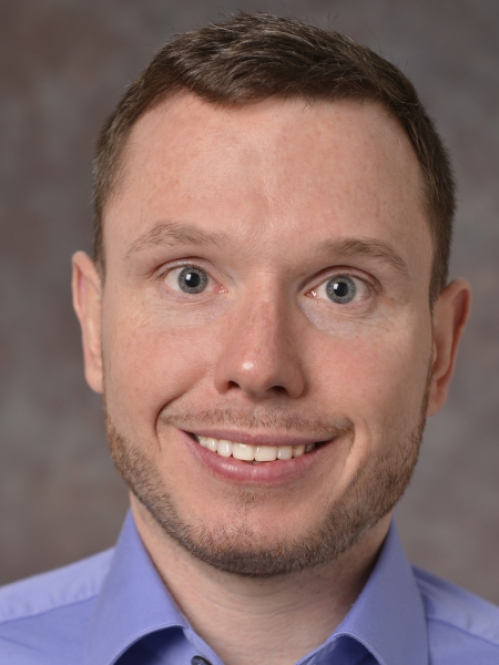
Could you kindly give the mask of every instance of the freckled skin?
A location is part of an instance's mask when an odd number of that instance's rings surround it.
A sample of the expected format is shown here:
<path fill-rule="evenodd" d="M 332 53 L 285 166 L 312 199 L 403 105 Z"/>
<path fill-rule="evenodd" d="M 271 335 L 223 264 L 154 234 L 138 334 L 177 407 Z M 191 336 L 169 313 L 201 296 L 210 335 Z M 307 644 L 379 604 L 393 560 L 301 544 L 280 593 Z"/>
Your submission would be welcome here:
<path fill-rule="evenodd" d="M 422 176 L 410 143 L 396 123 L 379 106 L 348 101 L 306 104 L 299 100 L 275 100 L 234 108 L 219 109 L 183 93 L 140 118 L 127 146 L 125 175 L 105 214 L 106 279 L 103 287 L 89 259 L 81 253 L 75 256 L 75 306 L 82 323 L 87 379 L 94 390 L 105 392 L 112 445 L 142 469 L 140 493 L 157 506 L 166 497 L 193 538 L 201 532 L 220 548 L 275 551 L 318 535 L 335 506 L 350 516 L 363 511 L 363 528 L 343 525 L 343 550 L 361 537 L 358 580 L 389 528 L 389 511 L 402 492 L 412 472 L 426 411 L 436 412 L 445 399 L 459 339 L 469 308 L 469 287 L 461 280 L 451 284 L 436 303 L 433 318 L 428 298 L 433 249 L 423 202 Z M 281 431 L 289 425 L 290 414 L 313 438 L 320 426 L 347 420 L 353 425 L 301 479 L 281 488 L 239 485 L 212 477 L 182 444 L 177 428 L 205 413 L 215 421 L 222 412 L 233 426 L 272 422 Z M 126 255 L 132 243 L 160 220 L 190 225 L 197 230 L 226 235 L 224 246 L 168 242 Z M 408 269 L 405 276 L 386 259 L 318 249 L 330 240 L 371 239 L 390 245 Z M 139 501 L 131 498 L 140 532 L 158 563 L 174 544 Z M 345 305 L 332 303 L 326 294 L 327 280 L 343 273 L 358 281 L 360 297 Z M 206 290 L 194 296 L 182 293 L 175 278 L 180 264 L 200 267 L 210 278 Z M 372 506 L 373 491 L 384 491 L 377 508 Z M 387 469 L 386 487 L 380 481 L 379 468 Z M 401 478 L 395 489 L 387 479 Z"/>

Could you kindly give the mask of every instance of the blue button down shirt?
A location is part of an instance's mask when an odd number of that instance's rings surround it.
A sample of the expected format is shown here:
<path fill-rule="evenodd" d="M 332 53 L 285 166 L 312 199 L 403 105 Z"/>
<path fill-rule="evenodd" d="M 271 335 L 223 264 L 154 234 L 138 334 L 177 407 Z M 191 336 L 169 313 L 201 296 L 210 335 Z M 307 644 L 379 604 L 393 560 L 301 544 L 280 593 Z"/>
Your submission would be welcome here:
<path fill-rule="evenodd" d="M 0 664 L 5 665 L 190 665 L 194 655 L 202 656 L 213 665 L 224 665 L 211 648 L 198 636 L 175 604 L 158 575 L 138 535 L 132 517 L 129 513 L 116 548 L 64 568 L 9 585 L 0 590 Z M 423 571 L 411 567 L 405 557 L 393 523 L 376 566 L 358 599 L 343 621 L 323 644 L 300 660 L 298 665 L 499 665 L 499 608 Z"/>

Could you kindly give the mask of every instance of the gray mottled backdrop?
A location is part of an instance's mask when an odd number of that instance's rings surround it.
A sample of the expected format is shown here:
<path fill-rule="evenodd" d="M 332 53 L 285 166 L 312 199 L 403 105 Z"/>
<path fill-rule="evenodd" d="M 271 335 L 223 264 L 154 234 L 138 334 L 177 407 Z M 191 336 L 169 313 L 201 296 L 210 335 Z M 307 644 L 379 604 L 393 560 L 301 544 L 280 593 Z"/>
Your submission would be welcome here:
<path fill-rule="evenodd" d="M 452 153 L 459 185 L 459 207 L 452 272 L 468 277 L 475 290 L 474 309 L 447 406 L 429 423 L 418 471 L 398 511 L 399 527 L 412 560 L 499 603 L 499 338 L 499 186 L 499 4 L 493 0 L 334 0 L 240 2 L 133 0 L 2 0 L 0 7 L 0 183 L 0 583 L 40 571 L 92 553 L 113 544 L 126 508 L 126 493 L 109 460 L 103 433 L 100 402 L 84 384 L 77 325 L 71 310 L 69 285 L 71 252 L 90 246 L 91 198 L 90 166 L 95 133 L 127 84 L 173 32 L 199 26 L 223 12 L 258 9 L 302 17 L 322 26 L 340 29 L 396 63 L 415 82 Z"/>

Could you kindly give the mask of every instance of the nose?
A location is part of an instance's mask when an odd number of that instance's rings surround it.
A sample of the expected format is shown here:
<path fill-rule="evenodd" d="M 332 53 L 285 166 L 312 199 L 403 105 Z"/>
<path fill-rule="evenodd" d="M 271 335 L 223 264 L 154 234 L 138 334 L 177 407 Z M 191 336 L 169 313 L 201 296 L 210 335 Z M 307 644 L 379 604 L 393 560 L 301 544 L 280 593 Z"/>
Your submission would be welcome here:
<path fill-rule="evenodd" d="M 232 312 L 226 322 L 220 356 L 215 371 L 215 386 L 218 392 L 225 394 L 232 390 L 239 389 L 252 399 L 263 399 L 283 395 L 293 398 L 301 397 L 306 388 L 305 374 L 299 352 L 300 336 L 294 328 L 299 322 L 292 322 L 293 314 L 278 294 L 261 298 L 251 295 Z"/>

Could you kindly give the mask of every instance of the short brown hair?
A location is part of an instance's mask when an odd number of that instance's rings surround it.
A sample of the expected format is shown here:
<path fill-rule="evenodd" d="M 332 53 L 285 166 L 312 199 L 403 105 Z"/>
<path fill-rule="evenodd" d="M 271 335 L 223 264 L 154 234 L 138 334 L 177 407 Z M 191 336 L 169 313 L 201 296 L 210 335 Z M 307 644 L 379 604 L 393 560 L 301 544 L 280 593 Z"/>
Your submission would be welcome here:
<path fill-rule="evenodd" d="M 326 100 L 351 99 L 381 103 L 401 125 L 413 146 L 424 177 L 429 225 L 435 247 L 429 299 L 433 302 L 446 283 L 455 204 L 454 183 L 447 153 L 433 124 L 424 109 L 412 84 L 399 69 L 369 49 L 336 32 L 328 32 L 300 21 L 261 13 L 254 15 L 241 13 L 223 23 L 209 25 L 196 31 L 180 34 L 160 50 L 140 77 L 130 85 L 115 110 L 105 123 L 98 138 L 94 172 L 95 180 L 94 258 L 100 269 L 104 271 L 103 213 L 119 177 L 125 144 L 134 125 L 141 116 L 175 93 L 186 90 L 211 103 L 223 105 L 237 105 L 261 101 L 274 96 Z"/>

